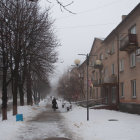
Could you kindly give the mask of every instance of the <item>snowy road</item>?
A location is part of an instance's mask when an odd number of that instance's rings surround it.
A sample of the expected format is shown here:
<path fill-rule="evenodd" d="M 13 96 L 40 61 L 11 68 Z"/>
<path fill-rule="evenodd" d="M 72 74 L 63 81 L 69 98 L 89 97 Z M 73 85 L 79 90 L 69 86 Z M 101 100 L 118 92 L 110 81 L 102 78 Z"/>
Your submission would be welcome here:
<path fill-rule="evenodd" d="M 54 112 L 51 107 L 51 104 L 49 104 L 46 106 L 46 110 L 41 113 L 31 120 L 27 121 L 25 126 L 20 129 L 19 132 L 19 136 L 18 140 L 51 140 L 55 140 L 54 137 L 56 137 L 62 140 L 62 138 L 68 138 L 73 140 L 74 138 L 73 139 L 74 134 L 71 133 L 68 129 L 64 122 L 65 122 L 64 119 L 61 114 L 63 112 L 57 111 Z M 63 140 L 67 140 L 69 139 L 65 139 Z M 53 139 L 49 139 L 52 138 L 53 136 Z"/>

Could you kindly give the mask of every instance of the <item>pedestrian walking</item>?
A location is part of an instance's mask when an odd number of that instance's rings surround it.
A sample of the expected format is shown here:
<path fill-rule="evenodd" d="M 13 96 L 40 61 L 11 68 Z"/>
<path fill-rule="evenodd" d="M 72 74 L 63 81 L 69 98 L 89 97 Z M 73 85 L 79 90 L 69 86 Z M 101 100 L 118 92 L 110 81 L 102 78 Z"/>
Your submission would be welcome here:
<path fill-rule="evenodd" d="M 52 103 L 52 107 L 54 110 L 54 112 L 57 108 L 58 110 L 58 106 L 55 98 L 53 98 Z"/>

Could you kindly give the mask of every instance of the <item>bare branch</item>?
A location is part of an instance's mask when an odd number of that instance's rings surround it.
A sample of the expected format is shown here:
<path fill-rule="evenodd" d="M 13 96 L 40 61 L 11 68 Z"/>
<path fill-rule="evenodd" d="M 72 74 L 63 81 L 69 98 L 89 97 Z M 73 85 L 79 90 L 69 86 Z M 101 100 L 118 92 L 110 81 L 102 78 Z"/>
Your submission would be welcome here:
<path fill-rule="evenodd" d="M 63 9 L 68 12 L 72 14 L 77 14 L 73 12 L 67 8 L 69 6 L 73 4 L 75 2 L 73 1 L 72 1 L 69 3 L 65 5 L 66 4 L 64 4 L 59 0 L 54 0 L 56 1 L 59 6 L 60 4 L 60 9 L 63 13 Z M 39 1 L 37 0 L 28 0 L 34 2 Z M 53 3 L 49 0 L 45 0 L 49 3 Z"/>
<path fill-rule="evenodd" d="M 61 2 L 58 0 L 55 1 L 60 5 L 61 12 L 62 10 L 63 9 L 72 14 L 77 14 L 73 12 L 68 9 L 67 7 L 74 3 L 73 1 L 69 3 L 66 5 L 65 5 Z"/>
<path fill-rule="evenodd" d="M 66 7 L 74 3 L 73 0 L 72 2 L 64 6 Z"/>
<path fill-rule="evenodd" d="M 47 2 L 51 3 L 53 3 L 48 0 L 47 1 Z"/>

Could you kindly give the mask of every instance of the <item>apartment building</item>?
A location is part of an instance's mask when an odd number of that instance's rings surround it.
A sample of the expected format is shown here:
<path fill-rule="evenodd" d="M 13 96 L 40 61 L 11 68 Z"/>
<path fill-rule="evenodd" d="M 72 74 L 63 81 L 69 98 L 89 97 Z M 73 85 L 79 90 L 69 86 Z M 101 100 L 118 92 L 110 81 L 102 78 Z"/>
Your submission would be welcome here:
<path fill-rule="evenodd" d="M 134 113 L 140 113 L 140 57 L 140 4 L 139 4 L 127 15 L 122 16 L 122 20 L 120 24 L 103 40 L 95 37 L 91 50 L 89 54 L 89 77 L 88 81 L 92 81 L 93 87 L 89 87 L 89 92 L 90 98 L 98 99 L 101 98 L 105 100 L 102 102 L 111 106 L 115 106 L 119 109 L 123 111 Z M 86 72 L 83 76 L 86 77 Z M 84 89 L 86 86 L 84 84 Z"/>
<path fill-rule="evenodd" d="M 98 53 L 99 55 L 102 48 L 101 46 L 102 44 L 102 40 L 98 38 L 95 38 L 95 39 L 92 46 L 91 50 L 89 54 L 89 81 L 93 82 L 92 83 L 92 85 L 89 85 L 89 94 L 90 96 L 88 97 L 95 99 L 99 99 L 101 97 L 99 85 L 98 83 L 100 78 L 101 78 L 100 75 L 101 70 L 100 72 L 102 65 L 101 67 L 99 66 L 95 67 L 96 62 L 94 61 L 97 60 L 98 62 Z"/>
<path fill-rule="evenodd" d="M 80 95 L 83 95 L 79 98 L 84 99 L 88 96 L 87 95 L 86 92 L 87 94 L 87 75 L 86 77 L 87 73 L 87 64 L 86 66 L 87 61 L 86 60 L 78 67 L 79 77 L 79 78 L 81 86 L 82 94 Z"/>

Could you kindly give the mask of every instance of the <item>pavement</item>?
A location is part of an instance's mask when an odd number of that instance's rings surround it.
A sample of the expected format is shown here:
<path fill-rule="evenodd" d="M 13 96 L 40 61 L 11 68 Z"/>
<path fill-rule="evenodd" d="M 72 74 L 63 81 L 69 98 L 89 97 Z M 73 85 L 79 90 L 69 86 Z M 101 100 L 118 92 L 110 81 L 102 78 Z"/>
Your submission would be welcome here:
<path fill-rule="evenodd" d="M 51 104 L 47 104 L 46 109 L 45 111 L 41 113 L 37 116 L 31 120 L 26 122 L 26 126 L 21 128 L 18 140 L 82 140 L 78 138 L 77 138 L 75 134 L 69 130 L 65 123 L 65 120 L 63 116 L 62 117 L 62 113 L 67 113 L 65 112 L 60 112 L 59 109 L 57 111 L 53 111 L 52 106 Z"/>

